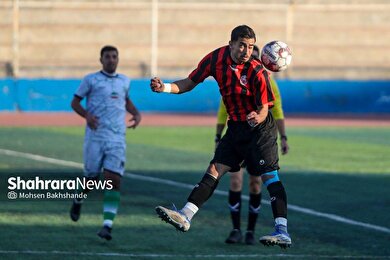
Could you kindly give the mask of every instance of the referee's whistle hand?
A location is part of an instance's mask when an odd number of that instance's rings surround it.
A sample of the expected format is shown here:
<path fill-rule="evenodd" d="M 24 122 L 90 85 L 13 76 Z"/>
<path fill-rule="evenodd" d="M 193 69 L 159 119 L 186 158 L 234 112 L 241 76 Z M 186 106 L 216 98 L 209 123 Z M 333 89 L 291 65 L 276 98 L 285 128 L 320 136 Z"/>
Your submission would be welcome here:
<path fill-rule="evenodd" d="M 162 92 L 164 88 L 163 83 L 161 79 L 157 77 L 155 77 L 151 79 L 150 86 L 152 91 L 155 92 Z"/>

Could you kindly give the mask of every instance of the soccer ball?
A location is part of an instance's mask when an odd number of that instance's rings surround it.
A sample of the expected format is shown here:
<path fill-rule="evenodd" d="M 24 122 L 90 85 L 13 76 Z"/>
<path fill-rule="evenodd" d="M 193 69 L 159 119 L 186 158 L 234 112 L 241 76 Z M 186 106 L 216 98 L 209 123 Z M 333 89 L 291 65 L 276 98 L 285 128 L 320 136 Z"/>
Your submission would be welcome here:
<path fill-rule="evenodd" d="M 273 41 L 268 43 L 263 47 L 260 58 L 265 68 L 266 68 L 271 71 L 276 72 L 282 71 L 286 69 L 290 65 L 292 58 L 291 50 L 290 50 L 288 45 L 286 43 L 279 41 Z"/>

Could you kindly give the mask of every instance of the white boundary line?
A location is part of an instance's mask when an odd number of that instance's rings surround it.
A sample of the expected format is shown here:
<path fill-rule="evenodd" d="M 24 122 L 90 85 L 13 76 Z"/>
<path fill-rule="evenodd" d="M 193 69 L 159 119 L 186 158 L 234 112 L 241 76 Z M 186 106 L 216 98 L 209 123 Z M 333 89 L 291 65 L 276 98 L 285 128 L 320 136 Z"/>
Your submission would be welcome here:
<path fill-rule="evenodd" d="M 390 234 L 390 229 L 386 227 L 371 224 L 353 220 L 340 216 L 333 214 L 325 213 L 317 211 L 311 209 L 289 204 L 287 209 L 291 210 L 309 215 L 325 218 L 335 221 L 355 226 L 358 226 Z M 83 168 L 83 164 L 75 162 L 62 160 L 33 154 L 14 151 L 0 148 L 0 154 L 17 157 L 29 159 L 37 161 L 49 163 L 57 165 L 72 167 L 77 168 Z M 171 186 L 189 189 L 193 189 L 194 185 L 187 184 L 165 179 L 157 178 L 155 177 L 138 175 L 126 172 L 124 176 L 129 178 L 134 179 L 169 185 Z M 215 190 L 214 193 L 224 196 L 228 195 L 227 191 Z M 261 201 L 266 204 L 270 204 L 270 201 L 266 200 Z M 245 200 L 249 200 L 248 196 L 242 196 Z"/>

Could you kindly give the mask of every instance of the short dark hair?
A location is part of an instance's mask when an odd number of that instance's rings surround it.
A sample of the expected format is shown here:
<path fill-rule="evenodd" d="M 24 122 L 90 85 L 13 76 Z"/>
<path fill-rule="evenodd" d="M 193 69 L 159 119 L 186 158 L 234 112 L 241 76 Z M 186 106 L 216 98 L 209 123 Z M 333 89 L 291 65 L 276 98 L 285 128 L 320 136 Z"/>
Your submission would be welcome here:
<path fill-rule="evenodd" d="M 109 45 L 107 45 L 103 47 L 100 52 L 100 56 L 103 57 L 104 53 L 110 51 L 116 51 L 117 54 L 119 54 L 118 49 L 116 47 Z"/>
<path fill-rule="evenodd" d="M 257 55 L 253 54 L 251 55 L 253 56 L 258 59 L 259 59 L 260 53 L 259 47 L 256 45 L 254 45 L 253 48 L 253 52 L 257 51 L 255 52 L 259 53 Z"/>
<path fill-rule="evenodd" d="M 254 31 L 253 30 L 253 29 L 246 25 L 239 25 L 232 30 L 231 35 L 231 41 L 236 41 L 240 38 L 247 38 L 252 39 L 252 38 L 256 40 L 256 36 Z"/>

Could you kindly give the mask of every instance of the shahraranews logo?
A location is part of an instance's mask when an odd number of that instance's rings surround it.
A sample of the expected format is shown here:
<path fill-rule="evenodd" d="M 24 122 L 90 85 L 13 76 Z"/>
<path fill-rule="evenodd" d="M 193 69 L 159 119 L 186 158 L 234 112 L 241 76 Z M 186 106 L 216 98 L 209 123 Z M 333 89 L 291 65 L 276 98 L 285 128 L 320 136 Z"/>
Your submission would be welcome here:
<path fill-rule="evenodd" d="M 38 176 L 32 179 L 22 179 L 20 176 L 8 178 L 8 192 L 7 197 L 12 200 L 19 199 L 72 199 L 76 198 L 80 199 L 88 197 L 86 193 L 75 193 L 79 190 L 110 190 L 114 188 L 111 180 L 94 180 L 76 177 L 76 179 L 65 180 L 51 179 L 42 179 Z"/>

